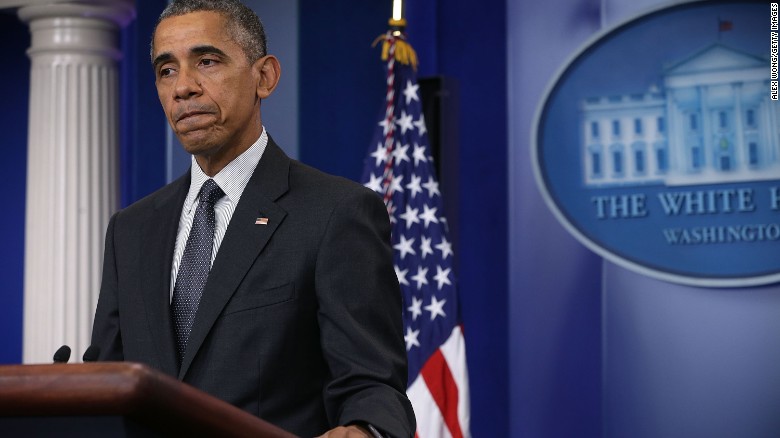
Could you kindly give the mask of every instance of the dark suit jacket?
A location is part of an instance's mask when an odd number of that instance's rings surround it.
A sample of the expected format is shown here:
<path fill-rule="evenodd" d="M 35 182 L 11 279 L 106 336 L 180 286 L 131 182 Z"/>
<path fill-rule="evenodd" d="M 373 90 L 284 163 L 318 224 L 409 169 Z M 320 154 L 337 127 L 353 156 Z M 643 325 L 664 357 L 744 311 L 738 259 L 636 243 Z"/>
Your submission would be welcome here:
<path fill-rule="evenodd" d="M 407 374 L 401 319 L 401 296 L 393 267 L 388 216 L 380 198 L 373 192 L 347 180 L 327 175 L 288 158 L 271 139 L 241 198 L 213 263 L 181 366 L 177 362 L 169 302 L 171 266 L 180 213 L 190 182 L 190 173 L 112 216 L 107 232 L 102 283 L 91 343 L 100 347 L 100 359 L 143 362 L 303 437 L 321 434 L 333 426 L 361 420 L 397 437 L 413 436 L 415 428 L 414 414 L 404 391 Z M 268 225 L 255 225 L 258 217 L 268 217 Z"/>

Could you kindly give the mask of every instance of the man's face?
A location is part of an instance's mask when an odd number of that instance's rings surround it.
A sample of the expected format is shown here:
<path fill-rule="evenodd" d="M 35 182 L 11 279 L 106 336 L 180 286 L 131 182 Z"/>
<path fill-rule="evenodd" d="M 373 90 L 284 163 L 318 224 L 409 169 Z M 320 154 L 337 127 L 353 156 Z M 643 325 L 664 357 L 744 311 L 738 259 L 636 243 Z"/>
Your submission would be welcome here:
<path fill-rule="evenodd" d="M 261 133 L 260 110 L 260 100 L 257 92 L 260 75 L 247 60 L 243 51 L 232 39 L 226 29 L 226 19 L 219 13 L 201 11 L 165 19 L 159 23 L 153 39 L 153 59 L 158 95 L 170 125 L 187 152 L 204 157 L 237 155 L 251 145 Z"/>

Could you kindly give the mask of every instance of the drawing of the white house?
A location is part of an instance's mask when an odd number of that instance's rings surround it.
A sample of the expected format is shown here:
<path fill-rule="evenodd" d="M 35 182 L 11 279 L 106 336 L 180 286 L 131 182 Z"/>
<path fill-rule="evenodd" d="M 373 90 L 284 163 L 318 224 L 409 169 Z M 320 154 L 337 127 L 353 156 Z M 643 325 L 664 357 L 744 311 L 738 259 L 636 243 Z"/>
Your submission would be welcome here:
<path fill-rule="evenodd" d="M 588 98 L 582 104 L 584 183 L 589 186 L 654 184 L 681 185 L 780 179 L 780 108 L 770 100 L 768 60 L 719 44 L 714 44 L 663 69 L 663 87 L 652 86 L 646 93 Z"/>

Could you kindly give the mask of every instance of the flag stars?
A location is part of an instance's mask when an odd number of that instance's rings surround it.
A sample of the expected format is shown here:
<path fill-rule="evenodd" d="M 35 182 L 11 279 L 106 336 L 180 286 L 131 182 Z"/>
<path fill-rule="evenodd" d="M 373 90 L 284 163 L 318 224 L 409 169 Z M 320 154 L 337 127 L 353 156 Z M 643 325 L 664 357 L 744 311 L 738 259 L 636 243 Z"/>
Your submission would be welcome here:
<path fill-rule="evenodd" d="M 427 357 L 419 357 L 441 347 L 442 335 L 449 334 L 458 323 L 458 301 L 453 246 L 441 200 L 447 183 L 437 181 L 434 165 L 436 160 L 432 155 L 425 117 L 422 113 L 423 86 L 417 84 L 410 67 L 396 64 L 394 77 L 388 73 L 387 94 L 383 114 L 373 120 L 373 139 L 367 143 L 362 184 L 383 196 L 392 229 L 387 251 L 392 251 L 392 264 L 402 295 L 403 305 L 400 310 L 403 321 L 402 333 L 406 350 L 410 360 L 410 377 L 418 375 Z"/>
<path fill-rule="evenodd" d="M 418 217 L 424 221 L 425 228 L 427 229 L 430 223 L 439 223 L 437 216 L 436 218 L 436 213 L 437 207 L 431 208 L 427 205 L 423 205 L 424 212 Z"/>
<path fill-rule="evenodd" d="M 407 154 L 407 150 L 409 149 L 410 145 L 402 145 L 398 141 L 394 150 L 392 154 L 395 160 L 395 165 L 400 165 L 404 161 L 411 162 Z"/>
<path fill-rule="evenodd" d="M 365 183 L 364 186 L 376 192 L 381 193 L 382 189 L 382 178 L 380 174 L 380 176 L 376 176 L 372 173 L 371 173 L 369 182 Z"/>
<path fill-rule="evenodd" d="M 411 178 L 411 182 L 405 186 L 410 192 L 411 198 L 414 199 L 417 193 L 422 193 L 423 189 L 421 187 L 421 177 L 416 175 L 412 174 Z"/>
<path fill-rule="evenodd" d="M 443 260 L 446 260 L 447 257 L 454 254 L 451 243 L 445 238 L 447 237 L 442 236 L 442 240 L 440 244 L 435 245 L 435 248 L 441 251 Z"/>
<path fill-rule="evenodd" d="M 420 290 L 423 284 L 427 285 L 428 283 L 427 276 L 428 268 L 423 268 L 422 266 L 418 266 L 417 273 L 413 276 L 411 278 L 416 284 L 417 289 Z"/>
<path fill-rule="evenodd" d="M 414 163 L 415 168 L 421 162 L 426 162 L 428 161 L 425 154 L 426 149 L 425 145 L 421 146 L 415 143 L 413 147 L 414 147 L 413 155 Z"/>
<path fill-rule="evenodd" d="M 421 113 L 419 119 L 413 122 L 413 124 L 418 130 L 418 134 L 419 136 L 423 136 L 427 131 L 426 124 L 424 119 L 424 115 Z"/>
<path fill-rule="evenodd" d="M 432 176 L 429 176 L 429 178 L 427 182 L 421 185 L 428 190 L 428 195 L 431 199 L 432 198 L 436 195 L 440 195 L 438 182 L 434 180 Z"/>
<path fill-rule="evenodd" d="M 405 88 L 403 91 L 403 95 L 405 96 L 406 100 L 406 105 L 409 105 L 412 100 L 419 101 L 418 92 L 419 84 L 413 84 L 411 80 L 407 80 Z"/>
<path fill-rule="evenodd" d="M 412 246 L 416 238 L 407 239 L 404 235 L 401 235 L 399 243 L 393 246 L 393 248 L 399 251 L 401 259 L 403 260 L 407 254 L 415 255 L 416 253 Z"/>
<path fill-rule="evenodd" d="M 387 149 L 380 143 L 377 144 L 377 149 L 369 155 L 375 158 L 375 166 L 379 166 L 382 163 L 386 162 L 388 154 L 387 153 Z"/>
<path fill-rule="evenodd" d="M 394 265 L 394 269 L 399 282 L 399 284 L 407 286 L 411 285 L 410 284 L 406 278 L 406 274 L 408 273 L 408 269 L 402 270 L 396 265 Z"/>
<path fill-rule="evenodd" d="M 413 208 L 408 204 L 404 213 L 399 216 L 406 222 L 406 228 L 409 229 L 413 223 L 420 223 L 419 214 L 419 209 Z"/>
<path fill-rule="evenodd" d="M 429 254 L 433 255 L 435 253 L 434 252 L 431 246 L 432 240 L 432 238 L 426 238 L 425 236 L 421 236 L 420 250 L 422 259 L 425 259 L 426 255 Z"/>
<path fill-rule="evenodd" d="M 419 299 L 413 296 L 412 297 L 412 303 L 407 309 L 408 311 L 412 313 L 412 321 L 416 321 L 417 317 L 422 315 L 422 311 L 421 307 L 423 302 L 422 299 Z"/>
<path fill-rule="evenodd" d="M 444 285 L 452 285 L 449 279 L 449 275 L 451 270 L 451 268 L 442 269 L 441 266 L 437 265 L 437 272 L 435 276 L 434 275 L 434 279 L 437 283 L 438 290 L 441 290 Z M 405 271 L 404 274 L 405 276 Z"/>
<path fill-rule="evenodd" d="M 401 135 L 406 134 L 406 130 L 413 129 L 412 116 L 407 114 L 405 110 L 402 110 L 401 115 L 394 122 L 400 127 L 401 131 Z"/>
<path fill-rule="evenodd" d="M 420 330 L 412 330 L 411 327 L 407 327 L 407 330 L 404 339 L 406 343 L 406 351 L 410 351 L 412 347 L 420 347 L 420 344 L 418 338 Z"/>
<path fill-rule="evenodd" d="M 423 308 L 431 313 L 430 318 L 432 322 L 437 316 L 440 316 L 446 319 L 446 315 L 443 309 L 443 307 L 447 300 L 445 299 L 438 301 L 436 297 L 432 296 L 431 303 Z"/>
<path fill-rule="evenodd" d="M 402 180 L 403 182 L 404 175 L 400 175 L 398 176 L 393 176 L 391 180 L 390 181 L 390 185 L 389 189 L 390 193 L 393 193 L 403 191 L 402 184 Z"/>

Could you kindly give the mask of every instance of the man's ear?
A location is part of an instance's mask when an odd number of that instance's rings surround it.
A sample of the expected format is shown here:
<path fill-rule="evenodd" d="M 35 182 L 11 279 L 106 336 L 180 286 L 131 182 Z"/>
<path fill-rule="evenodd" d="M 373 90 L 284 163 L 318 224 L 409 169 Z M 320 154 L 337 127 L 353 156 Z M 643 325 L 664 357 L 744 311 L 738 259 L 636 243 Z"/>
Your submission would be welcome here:
<path fill-rule="evenodd" d="M 272 55 L 268 55 L 259 59 L 252 65 L 252 69 L 258 79 L 257 84 L 257 96 L 261 99 L 265 99 L 271 94 L 278 84 L 281 72 L 280 64 L 277 58 Z"/>

